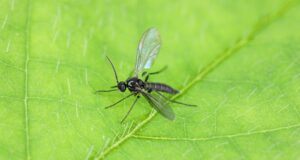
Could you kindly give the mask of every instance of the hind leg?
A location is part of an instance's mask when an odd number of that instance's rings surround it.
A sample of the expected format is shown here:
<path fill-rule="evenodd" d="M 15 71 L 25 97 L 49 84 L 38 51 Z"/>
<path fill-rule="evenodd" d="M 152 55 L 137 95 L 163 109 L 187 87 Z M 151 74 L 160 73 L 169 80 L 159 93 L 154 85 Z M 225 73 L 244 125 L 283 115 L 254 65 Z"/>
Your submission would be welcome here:
<path fill-rule="evenodd" d="M 149 78 L 150 75 L 153 75 L 158 74 L 162 72 L 167 69 L 167 66 L 164 67 L 158 71 L 154 72 L 147 73 L 146 71 L 142 73 L 143 78 L 145 76 L 146 76 L 144 81 L 147 82 Z"/>

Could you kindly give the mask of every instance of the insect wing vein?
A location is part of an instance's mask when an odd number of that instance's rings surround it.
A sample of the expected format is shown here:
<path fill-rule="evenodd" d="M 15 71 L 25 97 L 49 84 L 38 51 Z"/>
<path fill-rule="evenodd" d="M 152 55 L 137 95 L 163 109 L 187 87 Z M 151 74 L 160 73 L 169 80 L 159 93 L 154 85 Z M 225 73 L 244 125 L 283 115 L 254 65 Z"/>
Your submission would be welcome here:
<path fill-rule="evenodd" d="M 171 107 L 167 104 L 167 100 L 163 97 L 159 95 L 154 92 L 152 92 L 152 94 L 145 92 L 147 91 L 141 91 L 142 94 L 153 108 L 159 112 L 159 113 L 165 117 L 170 120 L 174 120 L 175 119 L 175 115 Z"/>
<path fill-rule="evenodd" d="M 137 78 L 139 74 L 145 69 L 149 69 L 152 65 L 154 61 L 154 60 L 159 52 L 161 44 L 160 36 L 158 31 L 154 28 L 150 28 L 144 33 L 139 43 L 137 50 L 136 62 L 135 71 L 135 75 Z"/>

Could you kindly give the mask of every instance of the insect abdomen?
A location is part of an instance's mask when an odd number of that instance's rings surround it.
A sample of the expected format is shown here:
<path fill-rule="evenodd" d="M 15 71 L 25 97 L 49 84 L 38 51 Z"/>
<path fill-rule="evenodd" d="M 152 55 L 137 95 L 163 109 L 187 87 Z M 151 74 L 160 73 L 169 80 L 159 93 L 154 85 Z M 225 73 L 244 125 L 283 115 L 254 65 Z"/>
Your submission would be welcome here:
<path fill-rule="evenodd" d="M 160 91 L 165 92 L 172 94 L 174 94 L 178 93 L 178 91 L 169 86 L 165 84 L 157 83 L 145 83 L 145 88 L 148 90 Z"/>

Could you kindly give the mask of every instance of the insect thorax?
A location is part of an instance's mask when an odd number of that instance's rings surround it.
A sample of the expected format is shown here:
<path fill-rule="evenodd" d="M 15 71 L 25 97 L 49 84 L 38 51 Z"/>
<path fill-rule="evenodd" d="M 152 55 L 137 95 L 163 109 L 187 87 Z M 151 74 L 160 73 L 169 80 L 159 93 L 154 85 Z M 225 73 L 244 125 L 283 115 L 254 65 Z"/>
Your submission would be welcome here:
<path fill-rule="evenodd" d="M 143 89 L 145 85 L 145 84 L 142 80 L 137 78 L 138 77 L 134 77 L 127 79 L 127 87 L 130 91 L 134 91 L 135 92 L 140 90 L 138 89 Z"/>

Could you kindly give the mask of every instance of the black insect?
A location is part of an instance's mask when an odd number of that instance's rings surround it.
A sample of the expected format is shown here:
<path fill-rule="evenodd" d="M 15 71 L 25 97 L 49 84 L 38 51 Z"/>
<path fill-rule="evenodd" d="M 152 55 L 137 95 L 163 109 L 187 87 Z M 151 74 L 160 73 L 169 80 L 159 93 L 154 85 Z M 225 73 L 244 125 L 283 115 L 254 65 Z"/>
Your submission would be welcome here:
<path fill-rule="evenodd" d="M 137 49 L 136 62 L 134 73 L 134 76 L 129 78 L 125 81 L 119 81 L 115 68 L 111 60 L 107 56 L 107 58 L 111 65 L 113 69 L 117 84 L 118 85 L 111 87 L 114 89 L 108 90 L 99 90 L 95 92 L 107 92 L 119 90 L 119 91 L 124 92 L 128 89 L 132 93 L 127 96 L 112 104 L 104 108 L 108 108 L 112 107 L 126 99 L 132 96 L 136 96 L 134 101 L 129 110 L 124 117 L 121 122 L 122 123 L 126 118 L 129 114 L 137 101 L 141 95 L 146 99 L 153 108 L 166 118 L 170 120 L 175 120 L 175 115 L 172 109 L 169 105 L 168 102 L 180 104 L 188 106 L 197 106 L 195 105 L 187 104 L 177 101 L 171 100 L 161 93 L 162 92 L 170 94 L 177 94 L 178 92 L 177 90 L 165 84 L 161 83 L 156 83 L 148 82 L 149 76 L 160 73 L 166 69 L 166 67 L 156 72 L 148 73 L 144 70 L 150 68 L 154 60 L 159 52 L 161 44 L 159 33 L 155 28 L 149 28 L 143 35 L 140 41 Z M 139 73 L 143 77 L 145 77 L 144 81 L 139 78 Z"/>

